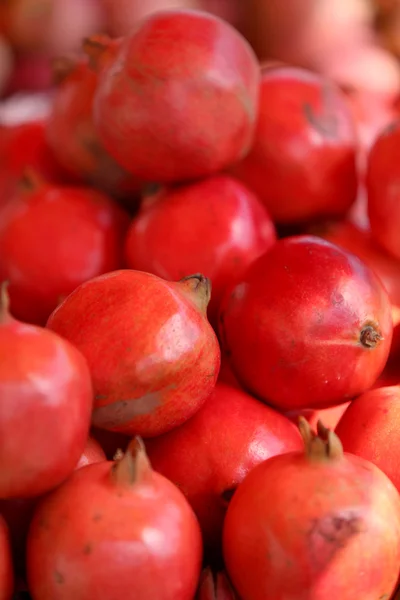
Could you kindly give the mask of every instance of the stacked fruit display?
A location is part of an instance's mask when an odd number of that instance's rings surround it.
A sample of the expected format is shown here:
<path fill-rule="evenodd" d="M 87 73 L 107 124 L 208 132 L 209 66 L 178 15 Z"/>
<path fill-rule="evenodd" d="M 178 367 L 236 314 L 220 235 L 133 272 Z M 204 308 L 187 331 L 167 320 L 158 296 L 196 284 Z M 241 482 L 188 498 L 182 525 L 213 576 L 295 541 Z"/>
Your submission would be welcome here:
<path fill-rule="evenodd" d="M 110 38 L 101 33 L 85 39 L 80 54 L 56 60 L 53 73 L 58 85 L 47 117 L 0 128 L 0 600 L 29 597 L 35 600 L 322 600 L 394 600 L 400 576 L 400 456 L 398 440 L 400 417 L 400 305 L 399 178 L 395 161 L 400 144 L 400 125 L 383 130 L 367 157 L 348 98 L 333 81 L 306 69 L 278 63 L 261 66 L 246 39 L 228 23 L 203 11 L 179 10 L 154 13 L 124 37 Z M 365 196 L 368 213 L 361 218 Z"/>

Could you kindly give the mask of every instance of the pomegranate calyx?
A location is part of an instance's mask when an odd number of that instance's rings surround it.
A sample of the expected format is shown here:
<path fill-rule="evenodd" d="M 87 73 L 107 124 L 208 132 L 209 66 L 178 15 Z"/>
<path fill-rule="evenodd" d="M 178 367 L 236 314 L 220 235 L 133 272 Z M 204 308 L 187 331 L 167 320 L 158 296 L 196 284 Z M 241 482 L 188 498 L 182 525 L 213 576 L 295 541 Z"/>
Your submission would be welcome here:
<path fill-rule="evenodd" d="M 47 184 L 45 180 L 34 168 L 27 167 L 23 172 L 19 179 L 18 184 L 20 188 L 23 192 L 30 193 L 34 193 Z"/>
<path fill-rule="evenodd" d="M 9 281 L 3 281 L 0 286 L 0 323 L 6 322 L 10 316 L 9 309 L 10 303 L 8 291 Z"/>
<path fill-rule="evenodd" d="M 369 349 L 375 348 L 378 344 L 383 338 L 382 336 L 373 325 L 366 325 L 362 330 L 360 334 L 360 343 L 366 348 L 371 348 Z"/>
<path fill-rule="evenodd" d="M 236 596 L 230 583 L 224 571 L 214 573 L 210 567 L 206 567 L 203 571 L 200 580 L 198 591 L 196 596 L 196 600 L 235 600 Z"/>
<path fill-rule="evenodd" d="M 307 457 L 313 460 L 335 460 L 343 457 L 343 447 L 337 435 L 331 430 L 325 427 L 321 421 L 318 421 L 317 426 L 317 435 L 312 431 L 309 422 L 302 415 L 299 419 L 298 426 L 304 442 Z"/>
<path fill-rule="evenodd" d="M 108 59 L 110 49 L 114 48 L 118 40 L 115 40 L 105 34 L 95 34 L 84 39 L 82 43 L 82 47 L 84 54 L 86 54 L 89 60 L 89 64 L 92 69 L 96 71 L 99 71 Z"/>
<path fill-rule="evenodd" d="M 212 285 L 210 280 L 201 273 L 196 273 L 182 278 L 178 283 L 182 292 L 187 296 L 205 316 L 207 312 L 207 307 L 210 301 Z"/>
<path fill-rule="evenodd" d="M 137 436 L 130 443 L 125 453 L 119 452 L 116 453 L 115 461 L 111 471 L 114 482 L 121 486 L 131 486 L 143 480 L 151 471 L 151 467 L 145 448 L 144 444 L 141 438 Z"/>
<path fill-rule="evenodd" d="M 61 56 L 53 59 L 51 65 L 52 71 L 52 75 L 53 83 L 57 86 L 61 84 L 64 80 L 68 78 L 70 74 L 74 71 L 77 65 L 77 61 L 74 57 L 70 56 Z"/>

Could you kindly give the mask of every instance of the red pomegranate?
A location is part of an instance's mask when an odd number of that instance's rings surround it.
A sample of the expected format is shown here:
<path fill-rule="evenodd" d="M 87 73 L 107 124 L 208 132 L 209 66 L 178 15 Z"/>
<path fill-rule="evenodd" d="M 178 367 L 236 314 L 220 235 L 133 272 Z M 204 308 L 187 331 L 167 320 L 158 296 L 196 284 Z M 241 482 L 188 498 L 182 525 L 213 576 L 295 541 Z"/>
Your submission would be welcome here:
<path fill-rule="evenodd" d="M 209 567 L 203 570 L 200 580 L 199 588 L 195 600 L 237 600 L 237 597 L 224 571 L 220 571 L 215 574 L 213 572 Z"/>
<path fill-rule="evenodd" d="M 11 548 L 8 529 L 4 519 L 0 516 L 0 558 L 1 556 L 0 565 L 0 600 L 11 600 L 13 594 L 14 582 L 13 568 L 11 552 Z"/>
<path fill-rule="evenodd" d="M 375 239 L 385 250 L 398 259 L 400 259 L 400 242 L 398 238 L 398 225 L 400 221 L 399 188 L 400 179 L 397 167 L 396 156 L 400 148 L 400 120 L 389 126 L 377 139 L 371 149 L 368 160 L 367 175 L 368 211 L 372 235 Z"/>
<path fill-rule="evenodd" d="M 363 394 L 353 401 L 342 417 L 337 426 L 336 431 L 342 442 L 344 450 L 370 461 L 378 467 L 389 477 L 400 492 L 400 474 L 398 466 L 400 459 L 400 450 L 397 440 L 398 423 L 400 427 L 400 384 L 386 387 L 376 388 Z"/>
<path fill-rule="evenodd" d="M 177 280 L 192 272 L 200 271 L 212 280 L 212 296 L 208 311 L 210 320 L 214 323 L 224 289 L 254 260 L 270 248 L 276 239 L 274 226 L 266 211 L 255 196 L 239 182 L 226 175 L 218 175 L 194 183 L 160 191 L 143 202 L 140 211 L 131 224 L 125 247 L 127 265 L 131 268 L 149 272 L 171 280 Z M 202 239 L 207 243 L 198 243 Z"/>
<path fill-rule="evenodd" d="M 58 84 L 48 121 L 47 130 L 47 139 L 50 147 L 61 164 L 77 178 L 114 196 L 134 199 L 140 188 L 140 183 L 120 167 L 108 154 L 104 149 L 99 139 L 93 122 L 92 111 L 93 99 L 97 84 L 98 77 L 94 70 L 90 68 L 85 58 L 77 60 L 65 58 L 54 62 L 54 75 Z"/>
<path fill-rule="evenodd" d="M 45 140 L 45 121 L 40 120 L 26 122 L 16 125 L 0 125 L 0 206 L 12 196 L 16 183 L 22 176 L 26 168 L 32 168 L 43 177 L 52 182 L 65 182 L 67 175 L 56 161 Z"/>
<path fill-rule="evenodd" d="M 312 408 L 327 408 L 347 401 L 371 387 L 382 371 L 388 358 L 392 335 L 391 307 L 386 292 L 375 274 L 353 255 L 328 242 L 313 236 L 293 236 L 279 241 L 269 251 L 254 262 L 236 285 L 225 294 L 220 310 L 220 331 L 225 353 L 229 354 L 234 371 L 241 384 L 255 395 L 284 411 Z"/>
<path fill-rule="evenodd" d="M 0 281 L 6 280 L 10 282 L 9 290 L 13 315 L 22 320 L 42 326 L 61 300 L 83 282 L 98 275 L 122 267 L 124 237 L 129 224 L 129 216 L 111 198 L 89 188 L 77 187 L 61 187 L 39 180 L 35 173 L 26 173 L 12 199 L 0 209 Z"/>
<path fill-rule="evenodd" d="M 28 583 L 34 599 L 47 600 L 63 600 L 67 598 L 77 600 L 118 600 L 124 599 L 159 600 L 192 600 L 195 594 L 201 567 L 202 553 L 200 529 L 194 514 L 181 492 L 169 481 L 152 470 L 142 445 L 135 439 L 119 462 L 103 462 L 79 470 L 64 484 L 42 501 L 33 519 L 28 537 L 27 554 Z"/>
<path fill-rule="evenodd" d="M 94 279 L 78 287 L 49 317 L 48 327 L 74 343 L 88 360 L 95 388 L 95 406 L 92 418 L 93 426 L 128 434 L 139 434 L 148 437 L 161 434 L 181 424 L 197 411 L 214 388 L 220 365 L 220 352 L 217 339 L 206 317 L 206 310 L 210 295 L 210 281 L 200 274 L 186 277 L 179 282 L 169 282 L 150 274 L 131 270 L 121 270 Z"/>
<path fill-rule="evenodd" d="M 61 483 L 74 469 L 85 446 L 90 424 L 93 397 L 90 373 L 85 359 L 74 346 L 51 331 L 17 321 L 8 314 L 7 295 L 3 284 L 0 308 L 0 345 L 2 358 L 0 362 L 0 477 L 0 498 L 34 497 L 48 491 Z"/>
<path fill-rule="evenodd" d="M 25 558 L 26 543 L 29 527 L 36 508 L 42 497 L 35 497 L 33 498 L 13 498 L 5 500 L 0 499 L 0 513 L 5 520 L 9 528 L 11 539 L 13 555 L 14 569 L 21 583 L 25 584 L 26 572 Z M 88 465 L 104 461 L 106 460 L 106 456 L 100 446 L 95 439 L 89 436 L 86 442 L 85 448 L 75 468 L 75 470 Z"/>
<path fill-rule="evenodd" d="M 112 53 L 104 38 L 88 40 L 84 46 L 91 56 L 97 55 L 101 63 L 98 87 L 95 96 L 94 117 L 101 138 L 106 148 L 122 166 L 138 177 L 149 181 L 170 182 L 192 179 L 218 172 L 244 156 L 249 150 L 253 137 L 257 115 L 259 88 L 259 67 L 255 54 L 245 39 L 229 24 L 209 13 L 193 10 L 171 10 L 158 12 L 141 21 L 119 44 L 112 43 Z"/>
<path fill-rule="evenodd" d="M 201 525 L 206 548 L 209 554 L 214 555 L 218 553 L 220 548 L 222 529 L 226 508 L 235 489 L 249 471 L 256 465 L 273 455 L 302 449 L 301 438 L 296 427 L 284 416 L 238 389 L 219 383 L 200 411 L 182 426 L 147 442 L 147 451 L 154 469 L 171 480 L 183 491 L 196 514 Z"/>
<path fill-rule="evenodd" d="M 229 506 L 224 527 L 224 555 L 229 575 L 242 600 L 286 600 L 339 598 L 343 600 L 390 598 L 398 582 L 400 567 L 400 496 L 390 480 L 372 463 L 351 454 L 344 454 L 338 437 L 320 424 L 318 436 L 313 436 L 306 420 L 301 420 L 301 427 L 305 443 L 305 452 L 292 452 L 271 458 L 255 468 L 238 488 Z"/>
<path fill-rule="evenodd" d="M 264 69 L 262 76 L 259 115 L 253 146 L 250 153 L 231 171 L 254 191 L 264 203 L 273 219 L 280 223 L 293 223 L 329 216 L 339 217 L 344 215 L 356 199 L 358 183 L 356 159 L 357 146 L 354 121 L 345 97 L 339 89 L 321 76 L 303 69 L 284 66 Z"/>

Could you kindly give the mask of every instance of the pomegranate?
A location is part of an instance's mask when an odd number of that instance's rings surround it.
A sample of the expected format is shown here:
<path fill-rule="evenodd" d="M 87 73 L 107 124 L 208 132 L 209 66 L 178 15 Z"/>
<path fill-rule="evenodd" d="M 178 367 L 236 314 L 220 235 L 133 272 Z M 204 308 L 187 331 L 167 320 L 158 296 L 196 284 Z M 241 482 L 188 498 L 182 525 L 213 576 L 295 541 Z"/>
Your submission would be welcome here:
<path fill-rule="evenodd" d="M 8 280 L 12 312 L 15 317 L 35 324 L 43 325 L 58 303 L 81 283 L 93 277 L 122 267 L 124 237 L 129 224 L 129 216 L 111 198 L 89 188 L 73 187 L 61 187 L 41 181 L 34 173 L 26 173 L 12 199 L 0 209 L 0 280 Z"/>
<path fill-rule="evenodd" d="M 342 442 L 344 450 L 370 461 L 382 470 L 391 480 L 400 492 L 400 473 L 398 468 L 400 457 L 400 451 L 397 439 L 397 422 L 400 426 L 400 384 L 372 389 L 363 394 L 353 401 L 342 417 L 337 426 L 336 431 Z"/>
<path fill-rule="evenodd" d="M 138 434 L 149 437 L 161 434 L 183 423 L 199 409 L 214 388 L 220 365 L 220 352 L 217 339 L 206 317 L 206 310 L 210 295 L 211 282 L 201 274 L 189 276 L 178 282 L 168 282 L 151 274 L 131 270 L 121 270 L 91 280 L 77 288 L 49 317 L 48 327 L 74 343 L 88 360 L 95 388 L 95 404 L 92 420 L 94 426 L 127 434 Z"/>
<path fill-rule="evenodd" d="M 85 448 L 76 466 L 76 470 L 90 464 L 101 462 L 107 460 L 105 453 L 102 448 L 98 441 L 94 437 L 90 436 L 87 439 Z"/>
<path fill-rule="evenodd" d="M 106 148 L 115 159 L 130 172 L 140 178 L 151 181 L 168 182 L 187 180 L 215 173 L 241 158 L 249 151 L 255 127 L 259 92 L 259 66 L 254 53 L 248 43 L 231 25 L 212 15 L 197 10 L 171 10 L 154 14 L 145 19 L 119 44 L 112 43 L 111 53 L 107 43 L 96 38 L 86 42 L 85 47 L 92 56 L 97 55 L 100 63 L 99 85 L 95 94 L 94 117 L 101 138 Z"/>
<path fill-rule="evenodd" d="M 344 215 L 355 201 L 358 187 L 356 152 L 357 147 L 354 121 L 345 97 L 339 89 L 319 75 L 297 68 L 283 66 L 265 69 L 262 75 L 259 116 L 253 146 L 248 156 L 232 168 L 232 172 L 253 190 L 263 202 L 274 220 L 280 223 L 295 223 L 328 216 L 340 217 Z"/>
<path fill-rule="evenodd" d="M 224 349 L 229 355 L 235 373 L 241 384 L 257 396 L 284 411 L 312 408 L 327 408 L 347 401 L 371 387 L 383 370 L 389 354 L 392 335 L 391 307 L 386 292 L 375 274 L 356 257 L 335 245 L 313 236 L 294 236 L 279 241 L 271 249 L 252 264 L 238 283 L 225 294 L 220 313 L 220 331 Z"/>
<path fill-rule="evenodd" d="M 386 128 L 382 134 L 378 137 L 369 155 L 367 174 L 368 211 L 372 236 L 385 250 L 398 259 L 400 259 L 400 243 L 398 237 L 398 224 L 400 220 L 399 196 L 397 191 L 400 180 L 397 171 L 396 154 L 400 148 L 400 120 Z"/>
<path fill-rule="evenodd" d="M 225 288 L 255 259 L 271 247 L 276 239 L 274 226 L 266 211 L 255 196 L 239 182 L 227 175 L 219 175 L 194 183 L 160 191 L 143 202 L 140 212 L 132 222 L 126 242 L 126 261 L 130 268 L 146 271 L 171 280 L 178 280 L 188 273 L 200 271 L 212 280 L 213 291 L 208 313 L 212 323 L 216 320 L 219 304 Z M 199 239 L 207 242 L 199 244 Z"/>
<path fill-rule="evenodd" d="M 306 452 L 292 452 L 271 458 L 255 468 L 238 488 L 229 506 L 224 527 L 224 554 L 228 573 L 241 598 L 245 600 L 286 600 L 339 598 L 343 600 L 390 598 L 398 582 L 400 566 L 400 495 L 385 474 L 371 463 L 359 457 L 344 453 L 339 438 L 320 424 L 318 436 L 313 436 L 307 421 L 303 418 L 301 425 Z"/>
<path fill-rule="evenodd" d="M 92 387 L 89 369 L 84 358 L 78 350 L 53 332 L 17 321 L 11 317 L 8 311 L 8 298 L 3 284 L 0 306 L 0 344 L 2 358 L 0 362 L 0 480 L 0 498 L 31 497 L 44 493 L 58 485 L 73 471 L 84 448 L 89 429 L 92 405 Z"/>
<path fill-rule="evenodd" d="M 254 466 L 273 455 L 301 449 L 301 439 L 295 426 L 284 416 L 238 389 L 219 383 L 200 411 L 182 426 L 164 435 L 147 441 L 147 449 L 150 460 L 155 470 L 170 479 L 183 491 L 196 514 L 201 525 L 206 548 L 210 554 L 219 551 L 223 522 L 227 505 L 236 487 Z M 224 435 L 220 434 L 223 426 Z"/>
<path fill-rule="evenodd" d="M 12 559 L 11 552 L 11 548 L 8 529 L 6 523 L 0 514 L 0 558 L 1 556 L 0 565 L 0 600 L 11 600 L 13 594 L 14 580 Z"/>
<path fill-rule="evenodd" d="M 52 87 L 52 71 L 51 62 L 48 56 L 42 53 L 26 54 L 21 54 L 16 56 L 13 70 L 7 84 L 4 95 L 13 99 L 13 95 L 18 95 L 22 93 L 30 93 L 35 94 L 48 92 Z"/>
<path fill-rule="evenodd" d="M 35 120 L 13 125 L 0 125 L 0 206 L 12 196 L 17 181 L 23 174 L 27 167 L 33 169 L 43 177 L 53 182 L 64 182 L 67 176 L 54 158 L 45 140 L 45 120 Z"/>
<path fill-rule="evenodd" d="M 214 574 L 210 568 L 205 568 L 201 576 L 199 587 L 196 598 L 196 600 L 236 600 L 237 596 L 232 588 L 228 579 L 224 571 L 221 571 Z"/>
<path fill-rule="evenodd" d="M 43 500 L 34 516 L 29 533 L 27 549 L 27 566 L 29 587 L 34 600 L 62 600 L 66 598 L 77 600 L 134 600 L 193 600 L 200 573 L 202 554 L 200 529 L 194 514 L 181 492 L 165 478 L 152 470 L 140 441 L 135 439 L 119 462 L 103 462 L 79 470 L 64 484 Z"/>
<path fill-rule="evenodd" d="M 380 279 L 387 291 L 392 305 L 393 336 L 389 360 L 397 362 L 400 349 L 400 262 L 381 248 L 374 240 L 369 230 L 363 230 L 347 220 L 340 222 L 332 222 L 315 228 L 317 234 L 331 242 L 336 244 L 358 256 L 365 264 L 371 268 Z"/>
<path fill-rule="evenodd" d="M 47 139 L 50 147 L 61 164 L 76 177 L 115 196 L 120 196 L 132 197 L 140 191 L 140 183 L 121 168 L 108 154 L 102 146 L 94 126 L 92 115 L 92 106 L 98 78 L 96 74 L 88 65 L 86 59 L 76 60 L 65 58 L 54 62 L 54 75 L 58 84 L 47 126 Z"/>
<path fill-rule="evenodd" d="M 11 538 L 15 571 L 23 585 L 26 577 L 25 564 L 25 552 L 28 530 L 37 505 L 41 498 L 40 496 L 31 498 L 13 498 L 5 500 L 0 499 L 0 513 L 4 518 L 9 528 Z M 76 469 L 95 463 L 105 461 L 106 457 L 101 447 L 95 439 L 89 436 L 86 442 L 85 448 L 75 468 Z"/>

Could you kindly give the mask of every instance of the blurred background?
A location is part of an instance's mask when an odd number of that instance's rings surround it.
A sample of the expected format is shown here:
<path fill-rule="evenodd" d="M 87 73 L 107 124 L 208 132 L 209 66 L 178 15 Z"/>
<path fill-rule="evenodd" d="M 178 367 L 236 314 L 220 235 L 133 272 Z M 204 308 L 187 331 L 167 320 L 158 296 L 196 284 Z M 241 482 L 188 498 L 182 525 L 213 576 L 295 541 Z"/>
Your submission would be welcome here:
<path fill-rule="evenodd" d="M 284 0 L 170 0 L 1 0 L 0 5 L 0 121 L 16 121 L 38 116 L 45 111 L 53 83 L 52 70 L 53 59 L 79 50 L 83 38 L 94 33 L 104 32 L 115 37 L 122 36 L 145 16 L 160 9 L 177 8 L 196 8 L 211 12 L 230 22 L 246 36 L 262 61 L 276 60 L 306 67 L 331 77 L 346 91 L 357 118 L 363 143 L 369 146 L 377 131 L 396 117 L 400 102 L 400 0 Z"/>

